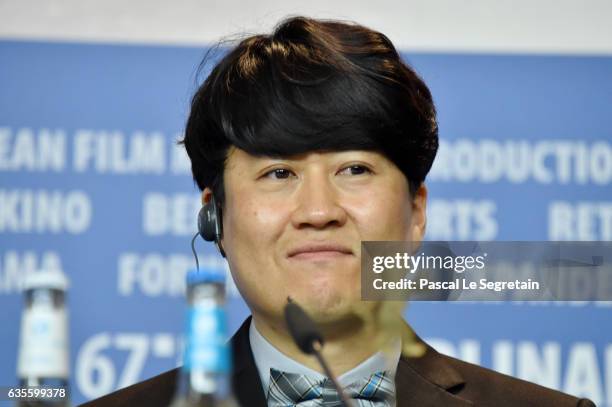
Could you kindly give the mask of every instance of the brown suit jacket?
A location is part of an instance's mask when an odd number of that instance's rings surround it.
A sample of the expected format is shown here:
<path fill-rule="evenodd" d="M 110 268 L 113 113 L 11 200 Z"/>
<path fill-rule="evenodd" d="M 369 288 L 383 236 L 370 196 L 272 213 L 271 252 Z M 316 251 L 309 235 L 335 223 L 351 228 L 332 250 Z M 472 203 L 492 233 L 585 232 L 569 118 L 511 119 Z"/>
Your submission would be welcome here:
<path fill-rule="evenodd" d="M 590 400 L 576 398 L 563 393 L 505 375 L 440 354 L 427 345 L 426 355 L 416 358 L 402 357 L 399 362 L 396 377 L 397 407 L 431 407 L 435 406 L 456 407 L 479 406 L 510 407 L 595 407 Z M 232 377 L 234 392 L 242 407 L 267 407 L 266 399 L 252 353 L 249 338 L 250 317 L 243 324 L 231 340 L 234 358 L 234 369 Z M 178 368 L 81 405 L 85 407 L 125 407 L 130 406 L 167 407 L 173 397 Z"/>

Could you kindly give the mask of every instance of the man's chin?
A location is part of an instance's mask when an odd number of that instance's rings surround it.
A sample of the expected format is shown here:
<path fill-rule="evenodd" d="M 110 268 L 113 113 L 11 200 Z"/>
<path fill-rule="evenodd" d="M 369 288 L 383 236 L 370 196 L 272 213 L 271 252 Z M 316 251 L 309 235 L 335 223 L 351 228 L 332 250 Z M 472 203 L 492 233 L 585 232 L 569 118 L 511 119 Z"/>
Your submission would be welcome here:
<path fill-rule="evenodd" d="M 359 299 L 348 298 L 344 295 L 327 296 L 321 295 L 315 295 L 303 301 L 295 299 L 304 309 L 308 314 L 322 329 L 339 325 L 354 324 L 360 325 L 359 319 L 360 309 L 363 304 Z"/>

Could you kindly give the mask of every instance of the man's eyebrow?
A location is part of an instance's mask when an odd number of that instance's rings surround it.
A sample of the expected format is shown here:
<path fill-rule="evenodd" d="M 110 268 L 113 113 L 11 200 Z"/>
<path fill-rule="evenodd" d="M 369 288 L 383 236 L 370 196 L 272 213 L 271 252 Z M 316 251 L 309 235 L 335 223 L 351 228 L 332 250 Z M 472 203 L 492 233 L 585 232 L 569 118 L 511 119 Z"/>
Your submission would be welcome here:
<path fill-rule="evenodd" d="M 263 163 L 273 161 L 295 161 L 295 159 L 293 160 L 289 158 L 284 157 L 280 157 L 260 156 L 254 156 L 250 161 L 255 164 Z"/>
<path fill-rule="evenodd" d="M 278 162 L 290 162 L 291 160 L 286 158 L 278 157 L 256 156 L 250 156 L 247 160 L 243 161 L 244 168 L 250 171 L 257 171 L 264 167 L 271 165 Z"/>

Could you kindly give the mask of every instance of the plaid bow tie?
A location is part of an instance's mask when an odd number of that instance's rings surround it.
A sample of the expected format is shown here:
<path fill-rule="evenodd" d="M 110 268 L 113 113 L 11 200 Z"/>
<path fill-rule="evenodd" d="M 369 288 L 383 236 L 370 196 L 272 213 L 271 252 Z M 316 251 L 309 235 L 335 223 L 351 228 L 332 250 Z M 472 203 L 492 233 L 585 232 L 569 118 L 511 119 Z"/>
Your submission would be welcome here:
<path fill-rule="evenodd" d="M 317 381 L 301 374 L 283 372 L 272 368 L 267 398 L 269 407 L 342 407 L 342 402 L 331 381 L 327 378 Z M 353 403 L 360 407 L 390 407 L 395 406 L 394 396 L 395 390 L 394 383 L 387 372 L 376 372 L 369 377 L 351 384 L 344 389 L 348 397 L 354 399 Z"/>

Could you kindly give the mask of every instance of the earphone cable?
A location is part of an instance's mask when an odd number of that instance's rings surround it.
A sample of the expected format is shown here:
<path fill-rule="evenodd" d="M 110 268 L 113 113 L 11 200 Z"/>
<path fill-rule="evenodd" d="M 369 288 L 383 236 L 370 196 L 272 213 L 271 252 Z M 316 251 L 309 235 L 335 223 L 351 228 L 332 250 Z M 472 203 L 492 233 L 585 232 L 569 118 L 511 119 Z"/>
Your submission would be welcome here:
<path fill-rule="evenodd" d="M 196 233 L 192 239 L 191 242 L 191 246 L 192 252 L 194 256 L 196 264 L 196 268 L 199 272 L 199 262 L 197 254 L 195 248 L 195 241 L 199 234 L 200 233 Z"/>

